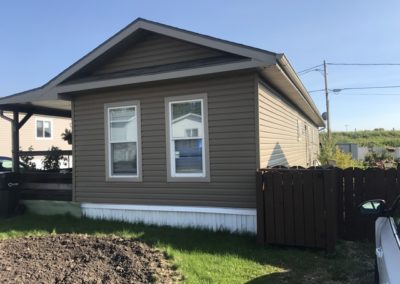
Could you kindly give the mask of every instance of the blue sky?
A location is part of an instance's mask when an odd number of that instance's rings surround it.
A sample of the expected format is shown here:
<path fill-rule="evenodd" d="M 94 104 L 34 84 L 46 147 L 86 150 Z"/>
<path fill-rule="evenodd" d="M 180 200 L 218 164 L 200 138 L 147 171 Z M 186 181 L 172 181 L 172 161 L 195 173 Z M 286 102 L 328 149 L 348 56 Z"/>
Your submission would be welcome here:
<path fill-rule="evenodd" d="M 289 0 L 271 1 L 219 1 L 215 0 L 189 1 L 167 1 L 77 0 L 61 1 L 39 0 L 33 1 L 5 0 L 0 2 L 0 97 L 42 85 L 112 35 L 138 17 L 144 18 L 276 52 L 285 52 L 297 72 L 320 63 L 325 59 L 329 62 L 362 63 L 400 63 L 400 1 L 393 0 L 377 1 L 370 0 L 302 1 Z M 352 129 L 370 129 L 379 127 L 400 129 L 400 89 L 347 91 L 331 96 L 332 128 L 337 130 Z M 400 67 L 360 67 L 328 66 L 329 78 L 329 88 L 400 85 Z M 308 90 L 323 89 L 323 77 L 318 71 L 300 76 Z M 311 93 L 321 113 L 325 108 L 324 96 L 322 92 Z M 394 96 L 356 95 L 352 94 L 379 94 L 383 93 L 399 94 Z"/>

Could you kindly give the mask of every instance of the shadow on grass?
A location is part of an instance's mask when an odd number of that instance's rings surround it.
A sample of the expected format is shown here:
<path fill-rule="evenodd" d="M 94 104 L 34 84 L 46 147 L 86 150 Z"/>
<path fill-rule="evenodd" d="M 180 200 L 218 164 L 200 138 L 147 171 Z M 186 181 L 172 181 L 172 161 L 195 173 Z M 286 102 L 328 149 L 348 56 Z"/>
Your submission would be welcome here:
<path fill-rule="evenodd" d="M 225 232 L 212 232 L 204 230 L 186 229 L 178 229 L 167 227 L 146 226 L 142 224 L 131 224 L 119 222 L 92 220 L 83 218 L 79 219 L 69 216 L 40 216 L 28 214 L 0 221 L 0 238 L 49 233 L 79 233 L 92 235 L 105 234 L 113 234 L 121 236 L 138 238 L 150 244 L 158 246 L 167 250 L 171 249 L 175 251 L 205 253 L 215 255 L 226 255 L 252 261 L 256 264 L 275 267 L 283 272 L 270 271 L 246 283 L 301 283 L 305 275 L 313 272 L 316 265 L 333 265 L 333 271 L 339 271 L 345 275 L 355 268 L 346 266 L 352 263 L 344 256 L 326 257 L 325 252 L 312 250 L 269 246 L 265 247 L 257 245 L 255 236 L 232 234 Z"/>

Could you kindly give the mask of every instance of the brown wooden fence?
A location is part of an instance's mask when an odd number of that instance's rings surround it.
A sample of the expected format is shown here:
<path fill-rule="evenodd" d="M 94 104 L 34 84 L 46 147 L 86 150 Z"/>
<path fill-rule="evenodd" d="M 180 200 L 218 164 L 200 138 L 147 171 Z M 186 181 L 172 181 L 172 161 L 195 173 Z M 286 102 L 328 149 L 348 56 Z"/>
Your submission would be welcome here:
<path fill-rule="evenodd" d="M 365 170 L 349 168 L 344 170 L 335 168 L 331 169 L 285 169 L 280 169 L 262 169 L 257 172 L 257 234 L 259 243 L 280 244 L 333 249 L 337 238 L 354 241 L 365 240 L 374 240 L 374 223 L 376 218 L 363 216 L 359 214 L 358 206 L 364 201 L 371 199 L 386 199 L 388 209 L 400 193 L 400 169 L 386 169 L 370 168 Z"/>
<path fill-rule="evenodd" d="M 337 234 L 337 212 L 336 208 L 337 202 L 331 202 L 337 200 L 335 171 L 329 170 L 279 169 L 258 170 L 257 176 L 258 192 L 257 201 L 257 237 L 259 243 L 277 244 L 310 247 L 320 248 L 324 248 L 328 250 L 333 250 L 335 246 Z"/>
<path fill-rule="evenodd" d="M 22 173 L 17 175 L 18 186 L 20 194 L 20 199 L 31 200 L 47 200 L 72 201 L 72 173 L 63 173 L 41 172 L 33 172 L 31 173 Z"/>
<path fill-rule="evenodd" d="M 337 178 L 338 200 L 338 231 L 339 237 L 343 239 L 356 241 L 361 240 L 374 240 L 374 224 L 376 217 L 368 217 L 360 215 L 358 209 L 359 204 L 370 199 L 385 199 L 388 208 L 400 193 L 400 169 L 389 169 L 369 168 L 365 170 L 349 168 L 344 170 L 339 169 L 335 169 Z"/>

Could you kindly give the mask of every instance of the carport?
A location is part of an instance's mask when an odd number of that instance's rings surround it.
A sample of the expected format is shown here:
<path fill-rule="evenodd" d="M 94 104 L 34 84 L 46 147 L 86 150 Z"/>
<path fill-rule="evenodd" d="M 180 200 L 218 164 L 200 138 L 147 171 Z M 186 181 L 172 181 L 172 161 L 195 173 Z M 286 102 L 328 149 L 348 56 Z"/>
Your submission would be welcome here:
<path fill-rule="evenodd" d="M 20 141 L 20 130 L 25 123 L 34 115 L 43 115 L 57 117 L 71 118 L 71 101 L 62 98 L 54 92 L 47 92 L 46 87 L 42 87 L 13 95 L 0 99 L 0 118 L 8 121 L 11 123 L 12 134 L 11 132 L 12 147 L 13 172 L 19 173 Z M 13 115 L 8 115 L 4 112 L 11 113 Z M 20 119 L 20 115 L 24 115 L 22 119 Z"/>

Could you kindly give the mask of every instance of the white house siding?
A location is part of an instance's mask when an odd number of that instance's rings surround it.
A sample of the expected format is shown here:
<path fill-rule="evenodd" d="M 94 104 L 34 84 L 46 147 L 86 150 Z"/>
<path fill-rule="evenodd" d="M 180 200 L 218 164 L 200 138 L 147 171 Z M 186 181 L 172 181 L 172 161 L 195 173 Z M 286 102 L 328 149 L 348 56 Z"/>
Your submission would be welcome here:
<path fill-rule="evenodd" d="M 319 151 L 319 141 L 318 128 L 297 109 L 283 97 L 260 82 L 258 86 L 259 122 L 259 147 L 260 167 L 275 166 L 279 165 L 288 166 L 301 166 L 306 167 L 315 165 Z"/>

